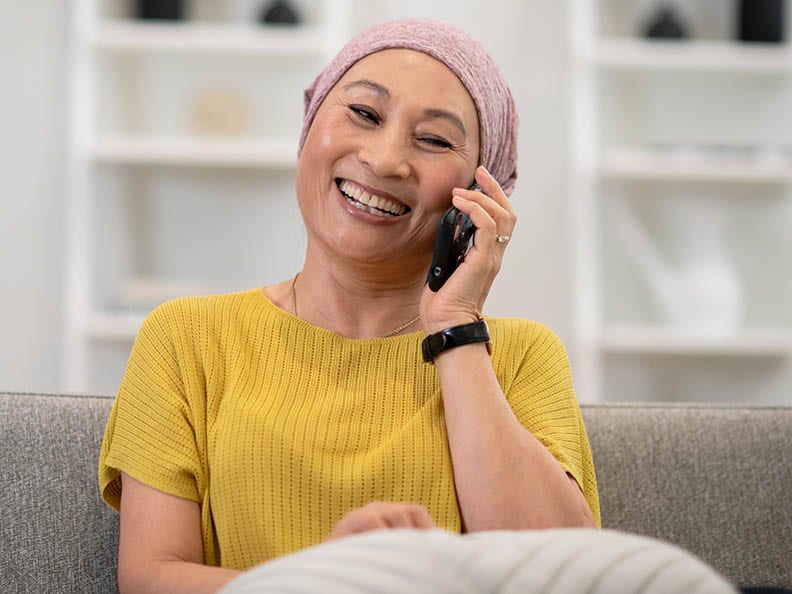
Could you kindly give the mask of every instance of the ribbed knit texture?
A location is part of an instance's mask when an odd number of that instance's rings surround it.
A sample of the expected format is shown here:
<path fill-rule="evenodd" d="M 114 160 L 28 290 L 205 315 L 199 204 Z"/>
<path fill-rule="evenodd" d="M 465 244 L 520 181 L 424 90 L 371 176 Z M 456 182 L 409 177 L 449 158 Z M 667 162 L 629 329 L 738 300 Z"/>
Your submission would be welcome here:
<path fill-rule="evenodd" d="M 352 340 L 311 325 L 275 306 L 260 288 L 228 295 L 177 299 L 159 306 L 148 316 L 139 333 L 107 425 L 99 463 L 99 483 L 105 500 L 118 510 L 121 495 L 120 470 L 155 488 L 200 503 L 206 563 L 241 569 L 319 543 L 346 512 L 374 500 L 424 503 L 437 525 L 458 533 L 461 526 L 436 368 L 421 362 L 420 347 L 423 331 L 385 339 Z M 597 489 L 588 440 L 574 395 L 565 350 L 555 334 L 539 323 L 514 319 L 489 319 L 494 348 L 493 363 L 503 390 L 521 423 L 542 441 L 581 486 L 599 522 Z"/>
<path fill-rule="evenodd" d="M 511 91 L 499 67 L 483 46 L 464 31 L 447 23 L 425 18 L 408 18 L 374 25 L 358 34 L 347 43 L 304 92 L 305 115 L 298 152 L 302 150 L 309 128 L 321 104 L 334 85 L 356 62 L 369 55 L 387 49 L 410 49 L 424 53 L 445 64 L 465 86 L 475 105 L 479 121 L 480 143 L 479 163 L 484 165 L 500 184 L 507 195 L 511 195 L 517 178 L 517 147 L 518 115 Z"/>

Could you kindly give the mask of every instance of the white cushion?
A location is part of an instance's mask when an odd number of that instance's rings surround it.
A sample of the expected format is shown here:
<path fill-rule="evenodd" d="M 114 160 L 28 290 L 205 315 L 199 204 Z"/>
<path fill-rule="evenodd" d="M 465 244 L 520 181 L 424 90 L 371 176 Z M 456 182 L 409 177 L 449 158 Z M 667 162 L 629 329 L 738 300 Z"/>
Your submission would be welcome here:
<path fill-rule="evenodd" d="M 733 593 L 737 590 L 707 565 L 678 547 L 652 539 L 609 530 L 573 529 L 480 532 L 461 536 L 437 530 L 388 530 L 368 532 L 315 546 L 265 563 L 245 573 L 227 585 L 220 594 L 258 594 L 273 593 L 306 594 L 470 594 L 474 593 L 519 594 L 708 594 Z"/>

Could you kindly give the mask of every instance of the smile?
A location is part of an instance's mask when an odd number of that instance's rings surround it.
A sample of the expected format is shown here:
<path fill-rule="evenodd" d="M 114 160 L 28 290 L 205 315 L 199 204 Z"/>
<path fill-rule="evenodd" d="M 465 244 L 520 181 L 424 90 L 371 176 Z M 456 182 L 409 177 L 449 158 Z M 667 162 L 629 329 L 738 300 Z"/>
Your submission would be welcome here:
<path fill-rule="evenodd" d="M 356 208 L 363 211 L 371 214 L 389 217 L 394 217 L 402 215 L 409 211 L 410 207 L 386 198 L 371 194 L 361 188 L 348 180 L 337 179 L 336 183 L 339 189 L 348 202 Z"/>

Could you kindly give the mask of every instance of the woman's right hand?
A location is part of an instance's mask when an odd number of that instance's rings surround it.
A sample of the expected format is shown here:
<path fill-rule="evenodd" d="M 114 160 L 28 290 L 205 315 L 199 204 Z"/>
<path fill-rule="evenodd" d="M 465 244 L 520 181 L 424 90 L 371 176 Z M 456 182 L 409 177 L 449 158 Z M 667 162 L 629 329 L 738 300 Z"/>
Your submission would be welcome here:
<path fill-rule="evenodd" d="M 343 516 L 327 537 L 326 542 L 359 533 L 375 530 L 401 528 L 429 529 L 437 527 L 426 508 L 417 504 L 394 502 L 372 502 L 362 507 L 352 510 Z"/>

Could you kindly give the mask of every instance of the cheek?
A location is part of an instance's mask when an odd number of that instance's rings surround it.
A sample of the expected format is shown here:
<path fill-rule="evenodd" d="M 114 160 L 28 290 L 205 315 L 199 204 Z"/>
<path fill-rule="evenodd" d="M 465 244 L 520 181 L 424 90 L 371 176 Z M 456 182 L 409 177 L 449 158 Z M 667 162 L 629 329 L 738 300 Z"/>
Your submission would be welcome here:
<path fill-rule="evenodd" d="M 297 182 L 298 198 L 303 198 L 327 186 L 333 171 L 333 164 L 343 152 L 343 134 L 339 134 L 338 127 L 329 125 L 323 121 L 315 121 L 310 128 L 301 152 L 299 159 L 297 174 Z"/>
<path fill-rule="evenodd" d="M 325 155 L 329 155 L 337 144 L 333 128 L 329 126 L 316 127 L 313 139 L 313 147 L 314 153 L 317 157 L 321 157 Z"/>
<path fill-rule="evenodd" d="M 469 167 L 461 163 L 455 166 L 446 166 L 436 170 L 432 176 L 432 182 L 427 185 L 427 209 L 433 212 L 443 212 L 451 206 L 451 199 L 453 187 L 463 187 L 469 175 Z"/>
<path fill-rule="evenodd" d="M 347 120 L 344 116 L 337 114 L 321 117 L 317 117 L 310 128 L 306 141 L 306 145 L 310 144 L 315 156 L 320 158 L 324 156 L 329 156 L 340 149 L 350 134 L 348 129 Z"/>

